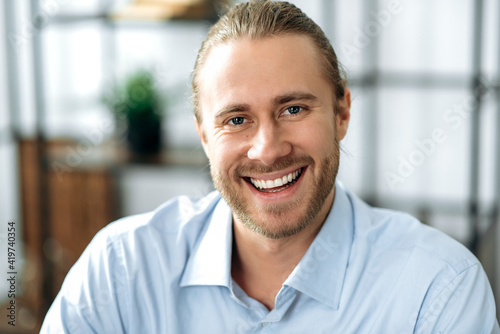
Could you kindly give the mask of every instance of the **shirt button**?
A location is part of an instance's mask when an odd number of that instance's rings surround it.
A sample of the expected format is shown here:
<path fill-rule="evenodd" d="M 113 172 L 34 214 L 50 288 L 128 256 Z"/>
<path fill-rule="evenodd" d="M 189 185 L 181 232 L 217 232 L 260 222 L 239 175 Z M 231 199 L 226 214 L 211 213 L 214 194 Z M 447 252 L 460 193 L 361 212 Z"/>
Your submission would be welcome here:
<path fill-rule="evenodd" d="M 268 327 L 272 324 L 269 322 L 263 322 L 262 325 L 264 327 Z"/>

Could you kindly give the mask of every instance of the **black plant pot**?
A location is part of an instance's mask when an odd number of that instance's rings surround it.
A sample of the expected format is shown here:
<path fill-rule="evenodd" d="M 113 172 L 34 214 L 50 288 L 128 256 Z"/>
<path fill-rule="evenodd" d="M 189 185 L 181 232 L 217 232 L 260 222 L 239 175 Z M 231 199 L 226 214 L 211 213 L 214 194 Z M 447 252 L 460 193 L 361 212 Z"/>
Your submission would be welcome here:
<path fill-rule="evenodd" d="M 159 116 L 151 110 L 149 110 L 136 115 L 129 116 L 128 120 L 127 139 L 129 149 L 134 153 L 141 155 L 145 155 L 157 153 L 160 151 L 161 145 L 161 120 Z"/>

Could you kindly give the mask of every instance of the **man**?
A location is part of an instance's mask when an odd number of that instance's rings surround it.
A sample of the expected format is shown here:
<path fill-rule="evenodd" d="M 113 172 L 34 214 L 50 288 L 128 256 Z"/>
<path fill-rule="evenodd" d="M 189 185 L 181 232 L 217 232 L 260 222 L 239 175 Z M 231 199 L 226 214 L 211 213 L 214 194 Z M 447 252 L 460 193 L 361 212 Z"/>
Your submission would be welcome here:
<path fill-rule="evenodd" d="M 42 333 L 254 333 L 499 333 L 491 287 L 479 262 L 459 243 L 405 214 L 369 207 L 335 181 L 339 162 L 339 142 L 346 134 L 350 113 L 350 92 L 342 78 L 334 51 L 319 27 L 292 4 L 268 1 L 256 1 L 235 6 L 212 28 L 198 55 L 193 80 L 196 125 L 211 167 L 211 172 L 217 191 L 196 202 L 184 197 L 170 201 L 152 213 L 126 218 L 110 225 L 97 235 L 68 275 L 44 322 Z"/>

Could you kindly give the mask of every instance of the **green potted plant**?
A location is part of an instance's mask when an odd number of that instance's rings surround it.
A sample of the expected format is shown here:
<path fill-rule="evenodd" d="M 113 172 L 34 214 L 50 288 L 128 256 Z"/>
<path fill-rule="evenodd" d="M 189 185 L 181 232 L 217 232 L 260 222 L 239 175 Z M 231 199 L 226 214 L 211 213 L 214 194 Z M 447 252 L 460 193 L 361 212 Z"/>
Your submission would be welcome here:
<path fill-rule="evenodd" d="M 126 126 L 126 138 L 129 149 L 134 153 L 140 155 L 146 155 L 156 153 L 161 149 L 161 131 L 162 111 L 159 94 L 156 89 L 153 75 L 149 72 L 145 70 L 139 70 L 129 75 L 125 80 L 124 84 L 115 86 L 111 94 L 105 98 L 105 102 L 114 113 L 118 122 L 124 122 Z"/>

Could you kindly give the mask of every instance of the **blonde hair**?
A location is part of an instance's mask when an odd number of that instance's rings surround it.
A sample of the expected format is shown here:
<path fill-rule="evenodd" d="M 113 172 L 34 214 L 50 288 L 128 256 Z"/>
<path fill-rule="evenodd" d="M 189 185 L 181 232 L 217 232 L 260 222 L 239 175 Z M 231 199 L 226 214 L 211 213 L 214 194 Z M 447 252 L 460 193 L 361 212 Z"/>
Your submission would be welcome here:
<path fill-rule="evenodd" d="M 202 120 L 199 104 L 199 86 L 198 77 L 211 49 L 216 46 L 244 37 L 258 39 L 288 34 L 299 34 L 309 36 L 313 42 L 322 60 L 325 78 L 331 83 L 336 99 L 343 99 L 346 82 L 336 55 L 328 39 L 320 27 L 296 6 L 287 2 L 264 0 L 254 0 L 233 6 L 210 30 L 198 53 L 193 73 L 192 86 L 192 94 L 195 117 L 200 125 Z"/>

